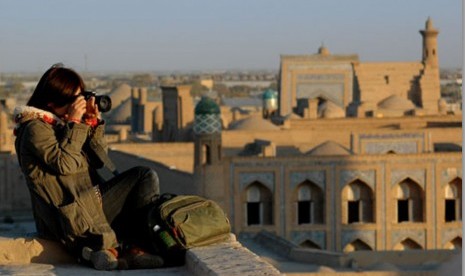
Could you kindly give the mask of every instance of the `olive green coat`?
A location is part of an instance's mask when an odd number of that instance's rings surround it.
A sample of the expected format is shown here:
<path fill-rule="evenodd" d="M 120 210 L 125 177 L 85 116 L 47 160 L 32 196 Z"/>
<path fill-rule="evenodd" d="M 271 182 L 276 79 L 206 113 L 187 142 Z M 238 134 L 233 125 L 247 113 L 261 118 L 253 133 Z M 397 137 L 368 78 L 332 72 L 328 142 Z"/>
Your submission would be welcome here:
<path fill-rule="evenodd" d="M 39 234 L 60 240 L 70 249 L 77 252 L 84 246 L 89 246 L 95 250 L 116 247 L 117 243 L 115 234 L 108 223 L 93 185 L 97 184 L 95 170 L 104 164 L 96 156 L 95 149 L 106 149 L 106 145 L 103 135 L 105 126 L 99 125 L 94 130 L 85 124 L 68 123 L 63 125 L 53 125 L 38 119 L 34 119 L 21 124 L 17 131 L 17 137 L 15 145 L 21 168 L 25 176 L 31 197 L 33 212 Z"/>

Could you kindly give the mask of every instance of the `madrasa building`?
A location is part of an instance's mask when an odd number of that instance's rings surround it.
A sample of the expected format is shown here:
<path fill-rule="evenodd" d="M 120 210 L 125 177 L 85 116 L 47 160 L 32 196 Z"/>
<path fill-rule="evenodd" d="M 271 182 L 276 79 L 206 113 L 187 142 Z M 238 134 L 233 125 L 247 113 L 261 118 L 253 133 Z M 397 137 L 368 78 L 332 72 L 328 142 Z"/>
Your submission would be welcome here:
<path fill-rule="evenodd" d="M 461 248 L 462 238 L 462 156 L 461 152 L 462 122 L 460 111 L 450 110 L 440 96 L 437 38 L 438 32 L 429 18 L 421 32 L 423 49 L 420 62 L 361 63 L 356 55 L 332 55 L 327 48 L 321 47 L 316 55 L 281 56 L 279 91 L 275 93 L 268 91 L 263 94 L 264 104 L 262 116 L 251 116 L 222 128 L 220 108 L 211 99 L 205 98 L 195 107 L 194 138 L 194 186 L 197 192 L 220 202 L 229 215 L 235 233 L 244 236 L 252 236 L 264 229 L 300 246 L 337 252 L 427 249 L 448 249 Z"/>

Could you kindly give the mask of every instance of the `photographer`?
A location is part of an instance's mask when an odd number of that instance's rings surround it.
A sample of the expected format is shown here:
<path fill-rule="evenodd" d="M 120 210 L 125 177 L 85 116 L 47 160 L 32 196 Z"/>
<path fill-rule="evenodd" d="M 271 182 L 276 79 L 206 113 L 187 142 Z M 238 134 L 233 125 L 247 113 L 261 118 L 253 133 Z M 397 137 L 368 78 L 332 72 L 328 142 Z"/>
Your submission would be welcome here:
<path fill-rule="evenodd" d="M 85 86 L 81 77 L 73 70 L 58 64 L 48 69 L 41 78 L 26 106 L 17 106 L 14 113 L 16 138 L 15 146 L 19 162 L 30 192 L 33 212 L 38 234 L 41 237 L 60 241 L 67 249 L 79 259 L 90 263 L 97 269 L 102 270 L 161 267 L 164 261 L 158 256 L 149 254 L 143 251 L 145 222 L 146 209 L 159 195 L 158 175 L 152 170 L 144 167 L 135 167 L 120 174 L 105 182 L 95 170 L 104 166 L 113 167 L 106 153 L 107 146 L 104 137 L 104 122 L 100 117 L 100 111 L 95 102 L 95 95 L 84 97 L 81 93 L 85 91 Z"/>

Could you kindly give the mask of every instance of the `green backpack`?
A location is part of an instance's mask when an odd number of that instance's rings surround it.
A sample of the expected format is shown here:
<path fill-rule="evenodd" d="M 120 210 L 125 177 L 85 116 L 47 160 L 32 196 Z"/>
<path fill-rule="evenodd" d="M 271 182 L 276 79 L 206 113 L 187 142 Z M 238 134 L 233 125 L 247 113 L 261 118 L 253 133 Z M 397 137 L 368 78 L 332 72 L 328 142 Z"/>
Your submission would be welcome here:
<path fill-rule="evenodd" d="M 221 207 L 214 201 L 195 195 L 183 195 L 163 194 L 152 209 L 148 212 L 148 223 L 150 235 L 153 247 L 162 254 L 165 259 L 168 259 L 168 263 L 183 264 L 179 261 L 184 259 L 183 255 L 187 249 L 195 247 L 208 245 L 229 239 L 231 230 L 229 220 Z"/>

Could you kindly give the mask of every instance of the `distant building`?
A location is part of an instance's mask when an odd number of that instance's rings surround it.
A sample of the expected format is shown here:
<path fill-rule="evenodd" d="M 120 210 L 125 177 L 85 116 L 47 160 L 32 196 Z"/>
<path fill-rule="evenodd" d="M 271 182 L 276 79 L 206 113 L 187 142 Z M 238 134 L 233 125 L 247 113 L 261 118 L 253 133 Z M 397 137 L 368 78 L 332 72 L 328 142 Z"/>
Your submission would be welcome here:
<path fill-rule="evenodd" d="M 252 236 L 262 230 L 266 230 L 304 247 L 334 251 L 442 249 L 461 248 L 462 238 L 462 171 L 461 166 L 462 132 L 460 111 L 448 116 L 441 107 L 436 37 L 438 33 L 429 18 L 423 31 L 423 57 L 421 62 L 379 63 L 359 63 L 357 55 L 345 56 L 332 55 L 322 46 L 316 56 L 281 56 L 280 90 L 278 96 L 278 114 L 270 117 L 275 122 L 277 117 L 282 124 L 277 126 L 260 116 L 251 116 L 230 124 L 228 129 L 217 129 L 220 108 L 199 108 L 207 103 L 201 101 L 197 106 L 194 130 L 201 121 L 203 128 L 208 128 L 207 122 L 211 123 L 212 132 L 194 132 L 194 183 L 198 192 L 221 203 L 230 216 L 234 232 L 244 236 Z M 197 112 L 197 108 L 206 112 Z"/>
<path fill-rule="evenodd" d="M 432 19 L 427 19 L 425 29 L 420 31 L 423 38 L 422 60 L 418 62 L 360 62 L 357 55 L 332 55 L 325 46 L 321 46 L 316 55 L 309 55 L 281 56 L 280 75 L 280 98 L 279 115 L 284 116 L 295 113 L 307 118 L 312 118 L 325 116 L 321 109 L 329 108 L 338 113 L 338 117 L 385 117 L 411 115 L 432 115 L 441 113 L 439 106 L 440 95 L 439 66 L 437 52 L 437 40 L 438 30 L 433 27 Z"/>

